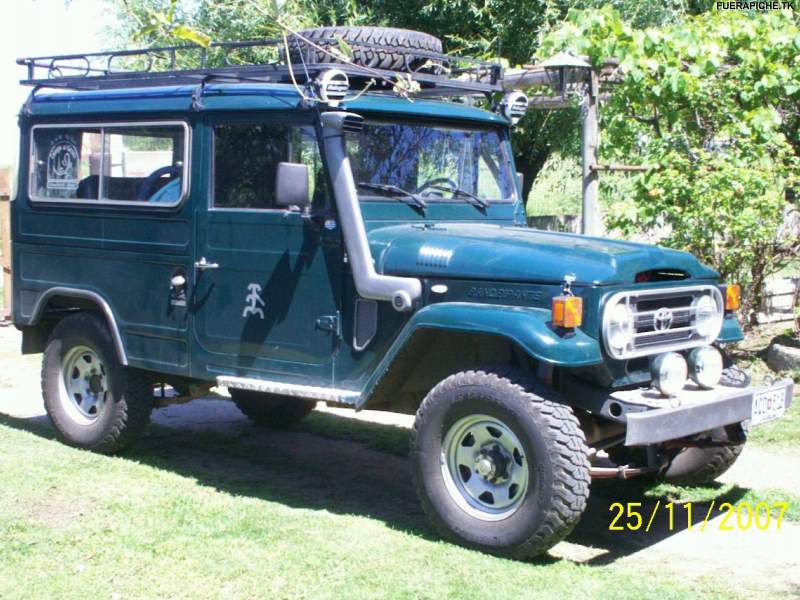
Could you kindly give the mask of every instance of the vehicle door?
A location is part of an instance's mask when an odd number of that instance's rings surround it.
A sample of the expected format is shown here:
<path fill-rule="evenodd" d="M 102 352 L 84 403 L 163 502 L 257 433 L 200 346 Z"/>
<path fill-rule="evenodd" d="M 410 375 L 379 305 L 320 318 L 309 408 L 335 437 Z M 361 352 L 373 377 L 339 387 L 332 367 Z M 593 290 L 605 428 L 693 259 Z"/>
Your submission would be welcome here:
<path fill-rule="evenodd" d="M 328 206 L 327 186 L 313 124 L 288 121 L 284 118 L 249 121 L 209 118 L 207 129 L 210 171 L 208 206 L 198 207 L 195 256 L 194 327 L 201 375 L 230 374 L 279 380 L 296 379 L 307 385 L 330 385 L 337 337 L 341 255 L 338 231 L 314 215 Z M 310 209 L 282 208 L 275 204 L 275 177 L 279 161 L 307 164 L 313 203 Z"/>

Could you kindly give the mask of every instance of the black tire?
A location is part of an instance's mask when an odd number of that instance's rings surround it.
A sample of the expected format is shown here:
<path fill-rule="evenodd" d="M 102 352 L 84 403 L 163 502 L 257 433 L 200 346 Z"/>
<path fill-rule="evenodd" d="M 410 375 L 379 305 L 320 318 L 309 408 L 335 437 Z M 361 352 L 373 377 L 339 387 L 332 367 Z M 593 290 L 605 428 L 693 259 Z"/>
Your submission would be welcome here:
<path fill-rule="evenodd" d="M 338 52 L 338 45 L 334 38 L 340 38 L 348 44 L 353 52 L 352 60 L 355 64 L 372 68 L 391 70 L 419 69 L 426 61 L 427 57 L 419 55 L 419 51 L 442 54 L 442 41 L 429 34 L 404 29 L 381 27 L 343 27 L 339 26 L 309 29 L 298 32 L 305 38 L 328 51 Z M 303 60 L 308 63 L 336 63 L 342 61 L 310 45 L 302 39 L 292 37 L 290 43 L 290 56 L 293 63 L 300 64 Z M 373 44 L 381 47 L 377 48 L 365 44 Z"/>
<path fill-rule="evenodd" d="M 671 461 L 663 476 L 666 481 L 683 485 L 701 485 L 711 483 L 730 468 L 738 458 L 744 448 L 744 444 L 737 445 L 702 448 L 686 448 L 680 451 Z"/>
<path fill-rule="evenodd" d="M 667 467 L 653 478 L 681 485 L 702 485 L 711 483 L 730 468 L 738 458 L 744 447 L 743 443 L 726 446 L 694 447 L 664 451 L 668 460 Z M 610 459 L 619 466 L 627 465 L 640 466 L 647 466 L 647 457 L 645 449 L 641 447 L 631 448 L 619 445 L 606 450 Z M 725 439 L 725 432 L 722 428 L 713 432 L 717 438 Z"/>
<path fill-rule="evenodd" d="M 278 429 L 288 427 L 297 423 L 309 414 L 316 407 L 316 402 L 293 397 L 276 395 L 237 389 L 229 389 L 230 394 L 240 411 L 258 425 Z"/>
<path fill-rule="evenodd" d="M 41 382 L 45 407 L 59 439 L 69 445 L 107 454 L 120 451 L 136 439 L 148 423 L 153 403 L 152 383 L 145 373 L 125 366 L 120 363 L 110 332 L 104 320 L 94 313 L 80 312 L 62 319 L 54 328 L 45 347 L 42 365 Z M 67 389 L 65 360 L 68 356 L 80 354 L 82 348 L 89 348 L 94 354 L 96 364 L 91 366 L 104 374 L 102 390 L 98 390 L 97 397 L 102 397 L 102 408 L 95 407 L 95 415 L 84 415 L 71 399 Z"/>
<path fill-rule="evenodd" d="M 571 409 L 557 401 L 550 391 L 529 380 L 513 369 L 498 368 L 460 372 L 445 379 L 428 394 L 418 410 L 412 433 L 415 486 L 424 510 L 435 527 L 445 538 L 465 546 L 496 554 L 518 558 L 531 557 L 545 552 L 569 534 L 578 522 L 586 506 L 590 483 L 588 453 L 583 433 Z M 467 512 L 453 494 L 442 460 L 447 433 L 470 415 L 485 415 L 503 422 L 521 444 L 528 463 L 519 462 L 522 469 L 527 467 L 528 481 L 527 488 L 513 512 L 499 520 L 487 521 Z"/>

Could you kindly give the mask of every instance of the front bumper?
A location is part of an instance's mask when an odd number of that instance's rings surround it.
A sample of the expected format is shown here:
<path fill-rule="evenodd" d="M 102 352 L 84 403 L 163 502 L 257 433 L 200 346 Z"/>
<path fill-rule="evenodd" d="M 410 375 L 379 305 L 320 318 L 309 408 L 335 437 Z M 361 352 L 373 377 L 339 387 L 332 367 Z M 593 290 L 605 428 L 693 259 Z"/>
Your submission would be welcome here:
<path fill-rule="evenodd" d="M 682 438 L 717 428 L 750 420 L 752 416 L 753 398 L 757 393 L 781 390 L 785 393 L 785 404 L 787 409 L 791 403 L 794 389 L 793 381 L 786 379 L 769 386 L 743 388 L 719 386 L 711 390 L 703 390 L 689 384 L 676 397 L 664 398 L 653 389 L 640 389 L 613 392 L 605 402 L 602 411 L 614 420 L 624 422 L 626 426 L 625 446 L 647 445 Z"/>

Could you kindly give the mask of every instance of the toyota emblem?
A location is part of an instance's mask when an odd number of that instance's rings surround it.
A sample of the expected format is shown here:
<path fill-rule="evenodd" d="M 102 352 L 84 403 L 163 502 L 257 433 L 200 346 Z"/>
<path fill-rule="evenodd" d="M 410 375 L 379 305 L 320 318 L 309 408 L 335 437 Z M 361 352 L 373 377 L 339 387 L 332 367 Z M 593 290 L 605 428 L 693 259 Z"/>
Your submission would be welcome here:
<path fill-rule="evenodd" d="M 653 319 L 653 329 L 660 332 L 665 331 L 671 328 L 673 317 L 672 311 L 669 308 L 663 307 L 657 310 Z"/>

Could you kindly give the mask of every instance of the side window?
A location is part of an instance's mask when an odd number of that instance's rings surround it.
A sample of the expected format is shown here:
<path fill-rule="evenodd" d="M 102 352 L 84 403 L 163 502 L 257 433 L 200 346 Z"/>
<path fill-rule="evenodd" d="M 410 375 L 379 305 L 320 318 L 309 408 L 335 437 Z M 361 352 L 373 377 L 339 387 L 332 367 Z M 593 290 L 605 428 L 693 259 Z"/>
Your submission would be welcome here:
<path fill-rule="evenodd" d="M 214 161 L 213 206 L 217 208 L 248 209 L 275 209 L 275 176 L 279 162 L 292 162 L 306 164 L 309 168 L 309 187 L 314 204 L 318 206 L 325 202 L 325 176 L 313 127 L 262 123 L 234 123 L 214 126 Z"/>
<path fill-rule="evenodd" d="M 179 202 L 186 188 L 185 179 L 187 172 L 185 162 L 186 133 L 182 125 L 119 125 L 96 127 L 35 127 L 33 131 L 30 193 L 34 200 L 80 200 L 109 202 L 139 202 L 157 205 L 173 205 Z"/>
<path fill-rule="evenodd" d="M 181 126 L 156 127 L 111 127 L 104 129 L 105 153 L 105 174 L 102 187 L 102 199 L 116 201 L 137 201 L 170 204 L 177 202 L 181 197 L 184 160 L 183 154 L 184 144 L 184 132 Z"/>
<path fill-rule="evenodd" d="M 48 199 L 98 199 L 99 178 L 102 149 L 102 135 L 100 129 L 42 128 L 34 128 L 33 133 L 33 152 L 31 170 L 30 195 L 35 198 Z"/>

